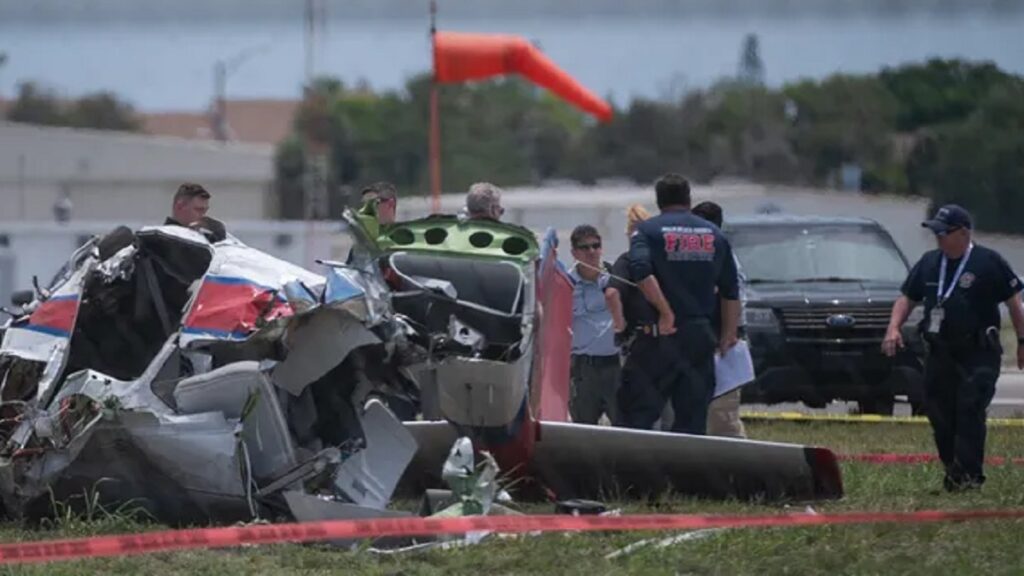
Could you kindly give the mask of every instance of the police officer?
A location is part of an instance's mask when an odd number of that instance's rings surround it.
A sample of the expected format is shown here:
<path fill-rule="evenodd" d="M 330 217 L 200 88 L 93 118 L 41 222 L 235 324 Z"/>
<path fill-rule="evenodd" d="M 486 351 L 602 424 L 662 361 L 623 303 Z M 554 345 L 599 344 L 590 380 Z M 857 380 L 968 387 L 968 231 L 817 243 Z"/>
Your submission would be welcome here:
<path fill-rule="evenodd" d="M 924 318 L 919 326 L 928 348 L 924 379 L 925 404 L 939 456 L 945 468 L 944 488 L 951 492 L 980 487 L 984 483 L 983 464 L 986 430 L 986 411 L 993 397 L 1001 366 L 1000 324 L 999 303 L 1007 304 L 1018 338 L 1017 365 L 1024 368 L 1024 311 L 1021 307 L 1020 281 L 1001 254 L 972 242 L 972 218 L 964 208 L 952 204 L 941 207 L 933 218 L 922 223 L 936 234 L 938 249 L 925 253 L 913 268 L 902 287 L 902 295 L 894 305 L 882 349 L 891 357 L 903 346 L 901 327 L 917 303 L 924 302 Z"/>
<path fill-rule="evenodd" d="M 730 245 L 719 229 L 707 221 L 691 213 L 690 185 L 686 179 L 676 174 L 667 174 L 658 180 L 655 186 L 657 204 L 661 214 L 639 224 L 631 238 L 630 253 L 630 273 L 643 295 L 658 311 L 657 333 L 637 338 L 629 354 L 642 354 L 645 360 L 640 369 L 624 376 L 622 386 L 631 386 L 630 378 L 657 383 L 671 400 L 674 413 L 673 431 L 703 435 L 706 431 L 707 411 L 715 388 L 714 357 L 716 345 L 723 354 L 736 343 L 739 311 L 738 276 Z M 650 428 L 660 415 L 660 406 L 656 412 L 633 415 L 632 426 Z M 721 335 L 717 342 L 712 321 L 718 297 L 722 298 Z"/>

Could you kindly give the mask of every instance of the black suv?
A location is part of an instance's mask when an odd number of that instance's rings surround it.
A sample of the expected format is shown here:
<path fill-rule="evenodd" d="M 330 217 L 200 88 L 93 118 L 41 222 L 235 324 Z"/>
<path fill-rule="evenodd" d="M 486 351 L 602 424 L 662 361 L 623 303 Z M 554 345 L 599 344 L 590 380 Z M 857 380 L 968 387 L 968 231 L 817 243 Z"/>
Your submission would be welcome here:
<path fill-rule="evenodd" d="M 821 407 L 833 400 L 858 401 L 861 413 L 892 414 L 895 395 L 907 395 L 916 413 L 920 412 L 923 346 L 916 327 L 921 312 L 919 306 L 903 328 L 906 349 L 894 359 L 880 353 L 893 304 L 908 272 L 908 262 L 886 230 L 874 220 L 854 218 L 834 218 L 799 216 L 763 215 L 729 220 L 724 228 L 734 249 L 745 283 L 743 296 L 746 300 L 744 320 L 754 362 L 757 381 L 743 388 L 743 401 L 770 403 L 800 401 L 811 407 Z"/>

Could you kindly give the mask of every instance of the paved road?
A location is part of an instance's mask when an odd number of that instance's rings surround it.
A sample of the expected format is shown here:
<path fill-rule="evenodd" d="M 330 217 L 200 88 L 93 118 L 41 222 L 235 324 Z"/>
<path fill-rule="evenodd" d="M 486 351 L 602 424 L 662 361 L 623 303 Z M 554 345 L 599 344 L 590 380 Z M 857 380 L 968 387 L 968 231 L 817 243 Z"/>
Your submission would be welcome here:
<path fill-rule="evenodd" d="M 1009 371 L 1004 371 L 997 384 L 996 394 L 989 410 L 989 416 L 995 418 L 1012 418 L 1019 417 L 1024 418 L 1024 372 L 1015 370 Z M 851 402 L 833 402 L 824 408 L 816 409 L 809 408 L 799 403 L 786 403 L 769 405 L 759 404 L 744 404 L 740 410 L 744 412 L 798 412 L 810 414 L 850 414 L 856 412 L 856 404 Z M 909 403 L 904 402 L 896 402 L 895 416 L 907 416 L 911 415 Z"/>

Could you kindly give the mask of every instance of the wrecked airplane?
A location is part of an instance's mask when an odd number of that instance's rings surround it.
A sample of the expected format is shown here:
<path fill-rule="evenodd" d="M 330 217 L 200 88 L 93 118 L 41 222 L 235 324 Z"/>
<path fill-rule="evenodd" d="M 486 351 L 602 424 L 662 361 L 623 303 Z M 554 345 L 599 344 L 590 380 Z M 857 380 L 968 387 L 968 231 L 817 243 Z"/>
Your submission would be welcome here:
<path fill-rule="evenodd" d="M 329 269 L 323 277 L 271 257 L 230 237 L 213 243 L 195 230 L 161 225 L 133 232 L 124 228 L 80 248 L 51 285 L 7 325 L 0 354 L 0 433 L 0 497 L 7 515 L 30 518 L 45 515 L 51 503 L 94 492 L 99 501 L 131 501 L 166 523 L 240 520 L 280 513 L 300 519 L 309 508 L 331 507 L 381 510 L 417 446 L 402 425 L 380 402 L 354 405 L 352 399 L 394 381 L 382 366 L 401 364 L 388 357 L 401 337 L 374 280 L 343 269 Z"/>
<path fill-rule="evenodd" d="M 518 491 L 562 498 L 620 498 L 665 493 L 759 499 L 826 499 L 842 497 L 841 475 L 833 453 L 826 448 L 568 423 L 569 365 L 571 346 L 572 284 L 557 258 L 557 236 L 550 229 L 540 244 L 527 228 L 487 220 L 462 220 L 453 216 L 432 216 L 419 220 L 397 223 L 377 233 L 374 221 L 366 224 L 374 246 L 373 258 L 383 270 L 391 291 L 394 313 L 414 328 L 411 338 L 428 352 L 428 362 L 413 369 L 422 395 L 425 420 L 406 423 L 418 445 L 416 457 L 403 476 L 402 489 L 411 493 L 440 484 L 438 476 L 446 451 L 459 436 L 466 436 L 495 457 L 500 467 L 523 481 Z"/>
<path fill-rule="evenodd" d="M 121 230 L 80 247 L 55 280 L 7 324 L 0 355 L 0 498 L 8 516 L 32 518 L 47 514 L 52 503 L 94 490 L 102 501 L 132 501 L 166 523 L 223 522 L 256 518 L 318 519 L 403 514 L 386 508 L 396 490 L 415 496 L 444 485 L 444 462 L 463 435 L 495 458 L 498 468 L 526 480 L 515 494 L 581 498 L 629 496 L 669 490 L 704 496 L 802 500 L 841 497 L 842 485 L 834 454 L 822 448 L 570 424 L 567 413 L 571 285 L 556 258 L 557 237 L 550 231 L 540 245 L 530 230 L 508 224 L 435 216 L 378 229 L 374 217 L 346 212 L 342 228 L 354 241 L 348 262 L 326 262 L 320 276 L 248 247 L 232 237 L 217 239 L 175 225 Z"/>

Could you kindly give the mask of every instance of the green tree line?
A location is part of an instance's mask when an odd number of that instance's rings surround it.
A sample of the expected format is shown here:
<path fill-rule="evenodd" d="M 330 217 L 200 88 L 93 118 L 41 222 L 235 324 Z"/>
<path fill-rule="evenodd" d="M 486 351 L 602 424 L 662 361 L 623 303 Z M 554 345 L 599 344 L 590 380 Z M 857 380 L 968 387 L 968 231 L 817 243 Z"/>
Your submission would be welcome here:
<path fill-rule="evenodd" d="M 52 90 L 41 87 L 31 82 L 20 83 L 16 96 L 6 113 L 6 120 L 41 125 L 125 131 L 139 131 L 141 125 L 132 106 L 121 100 L 113 93 L 104 91 L 85 95 L 77 99 L 63 100 Z"/>
<path fill-rule="evenodd" d="M 771 88 L 760 85 L 761 65 L 752 46 L 750 73 L 670 100 L 637 99 L 616 108 L 613 121 L 601 125 L 545 91 L 516 78 L 440 87 L 442 171 L 446 191 L 461 191 L 474 181 L 489 180 L 504 186 L 533 185 L 564 179 L 590 184 L 614 177 L 647 184 L 666 171 L 680 171 L 701 184 L 726 175 L 760 182 L 814 186 L 840 186 L 845 168 L 857 167 L 861 192 L 925 196 L 935 203 L 958 202 L 974 211 L 982 229 L 1024 234 L 1024 78 L 1004 72 L 991 63 L 936 59 L 859 75 L 838 75 Z M 429 188 L 428 138 L 430 85 L 429 75 L 411 78 L 402 90 L 376 93 L 322 78 L 306 89 L 292 136 L 279 144 L 276 155 L 277 190 L 283 217 L 304 217 L 304 182 L 310 152 L 324 155 L 330 215 L 355 201 L 357 187 L 376 180 L 392 180 L 404 194 L 424 194 Z M 133 108 L 110 93 L 98 93 L 67 101 L 33 83 L 23 83 L 7 111 L 8 120 L 40 124 L 137 131 L 140 126 Z"/>
<path fill-rule="evenodd" d="M 507 186 L 536 184 L 564 178 L 590 185 L 606 178 L 625 178 L 645 184 L 666 171 L 679 171 L 702 183 L 726 175 L 766 182 L 816 186 L 839 186 L 844 167 L 859 167 L 859 187 L 862 192 L 922 195 L 937 203 L 956 201 L 976 211 L 980 226 L 993 231 L 1024 232 L 1024 99 L 1024 78 L 1006 73 L 990 63 L 935 59 L 862 75 L 840 75 L 791 83 L 774 90 L 756 82 L 728 80 L 670 101 L 638 99 L 618 107 L 611 123 L 599 124 L 548 93 L 516 78 L 440 87 L 442 170 L 445 191 L 462 191 L 471 183 L 483 179 Z M 306 149 L 327 154 L 331 211 L 352 200 L 354 188 L 374 180 L 391 180 L 406 194 L 423 194 L 429 187 L 428 141 L 430 80 L 426 75 L 410 79 L 403 90 L 378 93 L 348 88 L 336 80 L 322 79 L 309 88 L 297 118 L 295 135 L 279 145 L 277 156 L 278 188 L 285 216 L 301 217 Z"/>

